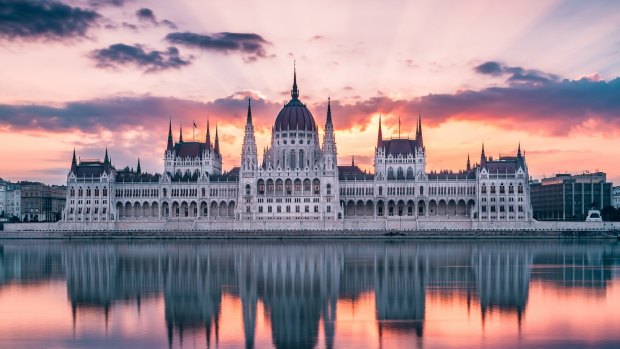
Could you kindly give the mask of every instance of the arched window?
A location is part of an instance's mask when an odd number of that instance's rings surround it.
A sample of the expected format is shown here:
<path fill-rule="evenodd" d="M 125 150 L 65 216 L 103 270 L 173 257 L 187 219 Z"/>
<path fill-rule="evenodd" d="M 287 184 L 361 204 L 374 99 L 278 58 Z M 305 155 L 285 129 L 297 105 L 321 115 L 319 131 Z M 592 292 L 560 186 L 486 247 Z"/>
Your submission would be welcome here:
<path fill-rule="evenodd" d="M 91 189 L 89 186 L 86 191 L 86 196 L 89 197 L 91 196 Z"/>
<path fill-rule="evenodd" d="M 73 197 L 75 196 L 75 189 L 73 188 L 71 188 L 70 192 L 70 196 Z"/>
<path fill-rule="evenodd" d="M 486 194 L 487 193 L 487 189 L 485 184 L 483 184 L 481 188 L 481 192 L 482 194 Z"/>
<path fill-rule="evenodd" d="M 97 197 L 99 196 L 99 189 L 100 188 L 96 187 L 94 193 L 96 198 Z"/>
<path fill-rule="evenodd" d="M 326 188 L 327 195 L 331 195 L 331 184 L 328 184 L 327 183 Z"/>
<path fill-rule="evenodd" d="M 264 195 L 265 191 L 265 189 L 264 180 L 260 179 L 257 183 L 257 187 L 258 195 Z"/>
<path fill-rule="evenodd" d="M 83 196 L 83 189 L 80 187 L 78 190 L 78 196 L 81 197 Z"/>
<path fill-rule="evenodd" d="M 407 174 L 406 178 L 409 179 L 414 179 L 414 175 L 412 167 L 409 167 L 407 170 Z"/>
<path fill-rule="evenodd" d="M 381 185 L 379 188 L 379 194 L 380 196 L 383 195 L 383 188 Z"/>
<path fill-rule="evenodd" d="M 245 193 L 246 195 L 250 195 L 251 191 L 251 188 L 249 184 L 248 183 L 245 187 Z"/>
<path fill-rule="evenodd" d="M 500 189 L 499 190 L 501 194 L 505 193 L 505 188 L 503 184 L 503 182 L 500 186 Z"/>
<path fill-rule="evenodd" d="M 420 186 L 420 194 L 418 195 L 424 195 L 424 187 L 422 186 Z"/>
<path fill-rule="evenodd" d="M 201 191 L 203 197 L 206 196 L 206 189 L 204 188 L 202 188 Z"/>
<path fill-rule="evenodd" d="M 165 198 L 167 194 L 167 190 L 165 187 L 163 190 L 163 195 Z"/>
<path fill-rule="evenodd" d="M 523 193 L 523 188 L 522 184 L 519 184 L 518 187 L 518 193 L 521 194 Z"/>
<path fill-rule="evenodd" d="M 404 177 L 405 179 L 403 170 L 400 166 L 397 170 L 397 179 L 404 179 Z"/>
<path fill-rule="evenodd" d="M 388 167 L 388 172 L 387 179 L 390 180 L 394 179 L 395 178 L 394 175 L 394 171 L 392 167 L 390 167 L 389 169 Z"/>
<path fill-rule="evenodd" d="M 296 154 L 295 150 L 291 150 L 290 152 L 289 167 L 292 169 L 296 168 L 296 163 L 297 165 L 296 158 L 295 154 Z"/>
<path fill-rule="evenodd" d="M 303 150 L 299 150 L 299 168 L 303 169 L 305 166 L 304 156 L 304 152 Z"/>
<path fill-rule="evenodd" d="M 320 193 L 320 181 L 317 179 L 316 178 L 313 182 L 313 191 L 314 195 L 319 195 Z"/>

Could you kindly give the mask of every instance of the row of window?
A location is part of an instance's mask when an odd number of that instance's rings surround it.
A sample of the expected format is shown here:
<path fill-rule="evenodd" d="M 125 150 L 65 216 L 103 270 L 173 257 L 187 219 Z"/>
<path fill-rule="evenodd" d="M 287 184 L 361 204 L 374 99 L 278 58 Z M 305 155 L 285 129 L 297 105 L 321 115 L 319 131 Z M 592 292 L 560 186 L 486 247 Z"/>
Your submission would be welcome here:
<path fill-rule="evenodd" d="M 91 213 L 91 209 L 90 207 L 86 207 L 83 211 L 82 207 L 78 207 L 77 210 L 77 214 L 81 214 L 84 212 L 85 214 L 89 214 Z M 99 207 L 94 207 L 93 210 L 93 214 L 98 214 L 99 212 Z M 107 213 L 107 207 L 102 207 L 101 210 L 102 215 Z M 76 211 L 72 206 L 69 213 L 73 215 Z"/>
<path fill-rule="evenodd" d="M 159 195 L 159 190 L 157 189 L 147 189 L 143 188 L 141 189 L 116 189 L 115 192 L 116 197 L 158 197 Z"/>
<path fill-rule="evenodd" d="M 490 205 L 489 210 L 490 208 L 490 212 L 497 212 L 496 209 L 499 209 L 499 212 L 506 212 L 506 206 L 504 205 L 498 205 L 498 207 L 495 206 L 497 205 Z M 507 205 L 508 209 L 508 212 L 515 212 L 515 208 L 514 205 Z M 481 205 L 481 212 L 487 212 L 487 205 Z M 517 208 L 518 212 L 524 212 L 523 206 L 518 204 Z"/>
<path fill-rule="evenodd" d="M 257 182 L 257 195 L 271 195 L 275 194 L 280 195 L 284 194 L 289 195 L 293 194 L 293 189 L 296 194 L 302 193 L 302 188 L 304 193 L 309 193 L 311 192 L 315 195 L 320 195 L 320 181 L 315 178 L 312 182 L 308 179 L 306 179 L 302 182 L 299 178 L 294 181 L 288 179 L 284 181 L 280 179 L 275 180 L 271 179 L 266 180 L 260 179 Z M 245 194 L 249 196 L 251 193 L 251 187 L 248 183 L 245 188 Z M 326 189 L 327 195 L 331 195 L 331 184 L 327 184 Z"/>
<path fill-rule="evenodd" d="M 80 205 L 81 205 L 85 202 L 86 205 L 90 205 L 91 204 L 91 200 L 77 200 L 77 204 Z M 107 203 L 107 199 L 106 201 L 105 199 L 100 202 L 104 205 L 108 204 Z M 93 200 L 94 204 L 97 205 L 99 204 L 99 200 Z M 72 205 L 75 204 L 75 200 L 70 200 L 70 204 Z"/>
<path fill-rule="evenodd" d="M 506 189 L 504 185 L 505 184 L 500 184 L 499 189 L 499 193 L 502 194 L 506 193 Z M 490 193 L 495 195 L 496 191 L 496 186 L 497 185 L 493 184 L 490 187 Z M 514 191 L 514 187 L 511 183 L 508 187 L 508 193 L 513 195 Z M 517 189 L 517 193 L 522 194 L 523 192 L 523 186 L 520 182 Z M 482 194 L 486 194 L 487 192 L 487 188 L 486 184 L 483 184 L 481 188 L 481 192 Z"/>
<path fill-rule="evenodd" d="M 94 197 L 95 195 L 96 197 L 100 196 L 100 191 L 99 187 L 95 187 L 93 192 L 93 190 L 89 187 L 87 187 L 85 191 L 83 187 L 79 187 L 77 191 L 77 196 L 80 197 L 84 196 L 91 197 L 94 191 Z M 76 196 L 76 192 L 75 188 L 72 187 L 70 190 L 70 194 L 71 198 Z M 102 191 L 101 192 L 104 197 L 108 195 L 107 188 L 108 187 L 103 187 Z"/>
<path fill-rule="evenodd" d="M 273 206 L 267 204 L 266 209 L 266 213 L 273 213 Z M 286 213 L 291 213 L 292 206 L 286 205 L 284 209 Z M 297 204 L 294 208 L 296 213 L 301 213 L 301 206 Z M 305 205 L 303 208 L 305 213 L 310 213 L 310 205 Z M 265 207 L 261 205 L 258 208 L 258 213 L 265 213 Z M 283 207 L 279 205 L 275 207 L 277 213 L 282 213 Z M 313 209 L 313 213 L 319 213 L 319 206 L 314 204 Z M 331 212 L 331 205 L 326 205 L 326 212 L 329 213 Z M 246 213 L 251 213 L 251 206 L 246 206 Z"/>

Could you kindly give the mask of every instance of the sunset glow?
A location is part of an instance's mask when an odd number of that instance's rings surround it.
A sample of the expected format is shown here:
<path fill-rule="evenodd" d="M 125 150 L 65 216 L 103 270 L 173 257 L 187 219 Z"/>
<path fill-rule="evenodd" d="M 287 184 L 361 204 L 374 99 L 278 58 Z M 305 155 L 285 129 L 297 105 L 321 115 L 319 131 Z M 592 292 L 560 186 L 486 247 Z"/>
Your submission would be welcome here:
<path fill-rule="evenodd" d="M 620 144 L 620 55 L 619 37 L 620 3 L 613 1 L 587 2 L 562 1 L 474 2 L 415 1 L 365 2 L 348 1 L 278 2 L 130 1 L 70 0 L 51 3 L 72 8 L 60 27 L 51 19 L 48 27 L 34 29 L 35 17 L 22 16 L 20 21 L 0 20 L 0 55 L 3 92 L 0 98 L 0 177 L 11 180 L 38 180 L 54 184 L 64 184 L 74 148 L 81 158 L 102 158 L 107 146 L 116 168 L 135 167 L 139 156 L 144 171 L 160 172 L 170 118 L 177 138 L 182 124 L 186 138 L 192 137 L 192 123 L 196 122 L 195 139 L 203 139 L 207 121 L 219 128 L 225 171 L 239 164 L 247 96 L 251 97 L 259 151 L 270 142 L 272 124 L 291 89 L 293 65 L 296 61 L 301 100 L 308 105 L 322 133 L 325 121 L 327 98 L 331 97 L 340 164 L 349 164 L 353 155 L 359 167 L 370 171 L 380 114 L 383 120 L 384 136 L 397 135 L 399 120 L 402 135 L 414 134 L 418 111 L 422 115 L 429 170 L 463 170 L 468 155 L 477 163 L 483 141 L 489 155 L 515 153 L 519 142 L 527 158 L 530 174 L 536 178 L 560 172 L 606 171 L 612 181 L 620 181 L 620 163 L 615 161 Z M 19 16 L 18 0 L 2 0 L 0 4 Z M 59 7 L 32 9 L 46 18 Z"/>

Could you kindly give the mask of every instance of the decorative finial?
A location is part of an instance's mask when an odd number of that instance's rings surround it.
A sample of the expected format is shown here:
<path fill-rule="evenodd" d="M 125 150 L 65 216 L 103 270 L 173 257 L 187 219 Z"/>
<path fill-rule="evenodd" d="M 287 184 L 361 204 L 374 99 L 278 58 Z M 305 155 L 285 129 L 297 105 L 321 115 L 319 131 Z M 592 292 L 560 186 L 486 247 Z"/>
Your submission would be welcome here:
<path fill-rule="evenodd" d="M 296 61 L 294 61 L 294 78 L 293 87 L 291 91 L 291 95 L 292 99 L 297 100 L 299 96 L 299 91 L 297 86 L 296 75 Z"/>

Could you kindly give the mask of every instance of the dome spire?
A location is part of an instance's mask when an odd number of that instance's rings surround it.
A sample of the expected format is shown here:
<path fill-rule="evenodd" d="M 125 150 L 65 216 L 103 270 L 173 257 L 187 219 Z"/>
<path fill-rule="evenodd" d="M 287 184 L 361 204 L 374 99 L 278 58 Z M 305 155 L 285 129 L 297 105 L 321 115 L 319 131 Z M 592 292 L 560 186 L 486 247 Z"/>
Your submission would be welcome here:
<path fill-rule="evenodd" d="M 299 96 L 299 91 L 297 86 L 296 75 L 296 63 L 294 60 L 294 79 L 293 86 L 291 92 L 291 96 L 293 100 L 297 100 Z"/>

